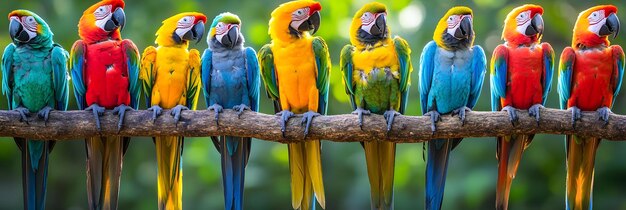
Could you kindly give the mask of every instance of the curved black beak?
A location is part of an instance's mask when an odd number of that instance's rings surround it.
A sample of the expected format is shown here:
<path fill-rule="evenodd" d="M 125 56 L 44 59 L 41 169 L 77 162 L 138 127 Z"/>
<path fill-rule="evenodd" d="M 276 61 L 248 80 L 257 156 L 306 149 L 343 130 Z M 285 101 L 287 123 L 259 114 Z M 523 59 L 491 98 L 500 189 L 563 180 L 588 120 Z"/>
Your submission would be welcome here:
<path fill-rule="evenodd" d="M 531 24 L 526 28 L 525 35 L 528 36 L 533 36 L 539 34 L 540 36 L 543 32 L 544 28 L 544 23 L 541 14 L 536 14 L 531 21 Z"/>
<path fill-rule="evenodd" d="M 16 40 L 20 42 L 27 42 L 30 40 L 30 36 L 28 34 L 24 29 L 20 22 L 14 19 L 10 20 L 9 29 L 10 36 L 12 40 Z"/>
<path fill-rule="evenodd" d="M 369 33 L 377 37 L 384 38 L 387 34 L 387 32 L 386 19 L 384 14 L 381 15 L 380 14 L 376 20 L 375 19 L 375 23 L 371 28 Z"/>
<path fill-rule="evenodd" d="M 603 25 L 599 31 L 599 35 L 602 36 L 613 34 L 613 38 L 616 38 L 619 32 L 620 24 L 619 20 L 615 13 L 612 13 L 607 17 L 605 25 Z"/>
<path fill-rule="evenodd" d="M 200 21 L 201 22 L 196 23 L 190 30 L 183 35 L 182 39 L 187 40 L 196 40 L 196 43 L 200 42 L 203 36 L 205 28 L 204 25 L 204 23 Z"/>
<path fill-rule="evenodd" d="M 221 43 L 229 48 L 233 48 L 238 42 L 239 34 L 239 27 L 237 26 L 235 26 L 231 28 L 226 35 L 222 37 L 221 42 Z"/>
<path fill-rule="evenodd" d="M 458 39 L 467 39 L 472 31 L 472 27 L 471 20 L 468 18 L 463 18 L 461 22 L 459 27 L 455 32 L 454 37 Z"/>
<path fill-rule="evenodd" d="M 298 31 L 311 31 L 311 34 L 315 34 L 319 28 L 321 21 L 321 17 L 319 13 L 320 12 L 315 12 L 304 22 L 298 27 Z"/>
<path fill-rule="evenodd" d="M 111 19 L 105 24 L 104 29 L 106 31 L 112 31 L 119 27 L 121 32 L 121 30 L 123 30 L 125 23 L 125 14 L 122 8 L 117 8 L 113 13 Z"/>

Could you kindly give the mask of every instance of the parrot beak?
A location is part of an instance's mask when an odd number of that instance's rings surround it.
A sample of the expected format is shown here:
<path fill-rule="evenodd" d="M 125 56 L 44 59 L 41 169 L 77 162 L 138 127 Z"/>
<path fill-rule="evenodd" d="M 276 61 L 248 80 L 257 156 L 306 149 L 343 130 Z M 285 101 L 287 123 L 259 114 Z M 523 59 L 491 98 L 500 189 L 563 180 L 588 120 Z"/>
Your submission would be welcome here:
<path fill-rule="evenodd" d="M 458 39 L 467 39 L 469 36 L 472 30 L 472 26 L 471 21 L 469 18 L 463 18 L 461 21 L 460 25 L 457 29 L 454 34 L 454 37 Z"/>
<path fill-rule="evenodd" d="M 386 19 L 385 14 L 380 14 L 375 21 L 374 25 L 372 26 L 370 30 L 370 34 L 380 38 L 386 38 L 384 37 L 388 34 L 386 32 L 387 28 L 386 23 Z"/>
<path fill-rule="evenodd" d="M 320 17 L 319 11 L 317 11 L 315 12 L 309 16 L 310 17 L 299 26 L 298 27 L 298 31 L 309 31 L 311 35 L 312 34 L 315 34 L 319 28 L 321 20 L 321 15 Z"/>
<path fill-rule="evenodd" d="M 200 21 L 193 26 L 192 29 L 187 32 L 183 35 L 182 39 L 187 40 L 194 40 L 198 41 L 196 43 L 200 42 L 203 36 L 205 28 L 204 26 L 204 22 Z"/>
<path fill-rule="evenodd" d="M 21 42 L 26 42 L 30 41 L 31 38 L 27 31 L 25 31 L 21 23 L 16 19 L 11 19 L 9 26 L 9 31 L 11 39 L 14 40 Z"/>
<path fill-rule="evenodd" d="M 620 24 L 619 20 L 615 13 L 612 13 L 607 17 L 605 25 L 602 26 L 599 31 L 599 35 L 602 36 L 606 36 L 612 34 L 613 34 L 613 38 L 616 38 L 619 32 Z"/>
<path fill-rule="evenodd" d="M 538 34 L 540 35 L 542 34 L 544 29 L 544 25 L 543 20 L 541 14 L 536 14 L 531 21 L 531 24 L 526 28 L 525 33 L 526 36 L 533 36 Z"/>
<path fill-rule="evenodd" d="M 125 23 L 125 14 L 122 8 L 117 8 L 113 13 L 111 18 L 109 21 L 108 20 L 104 26 L 104 30 L 107 31 L 112 31 L 119 27 L 120 28 L 120 32 L 124 27 Z"/>
<path fill-rule="evenodd" d="M 234 27 L 230 28 L 226 35 L 221 38 L 220 43 L 221 43 L 229 48 L 233 48 L 238 42 L 239 34 L 239 27 L 237 26 L 232 26 Z"/>

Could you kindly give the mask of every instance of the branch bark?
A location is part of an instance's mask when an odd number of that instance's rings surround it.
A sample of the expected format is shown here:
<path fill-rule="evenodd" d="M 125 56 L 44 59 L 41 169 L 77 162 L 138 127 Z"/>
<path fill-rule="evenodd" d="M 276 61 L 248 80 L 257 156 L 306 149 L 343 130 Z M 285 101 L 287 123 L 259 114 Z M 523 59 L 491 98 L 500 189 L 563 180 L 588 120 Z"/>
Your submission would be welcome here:
<path fill-rule="evenodd" d="M 525 111 L 519 111 L 519 122 L 514 125 L 510 122 L 506 112 L 485 112 L 475 111 L 467 113 L 464 126 L 457 116 L 444 115 L 437 125 L 437 132 L 431 133 L 430 118 L 422 116 L 397 116 L 391 132 L 387 133 L 385 119 L 380 115 L 365 116 L 362 131 L 359 127 L 356 115 L 339 115 L 314 117 L 307 139 L 323 139 L 339 142 L 368 141 L 420 142 L 435 138 L 481 137 L 539 133 L 552 134 L 574 134 L 584 136 L 592 136 L 612 140 L 621 140 L 626 138 L 626 116 L 611 114 L 609 124 L 605 126 L 598 118 L 595 112 L 583 112 L 582 119 L 573 127 L 571 121 L 571 112 L 565 110 L 549 109 L 541 109 L 541 119 L 539 123 Z M 83 111 L 51 112 L 47 125 L 33 114 L 28 124 L 19 121 L 19 113 L 12 111 L 0 111 L 0 136 L 8 136 L 35 139 L 75 140 L 98 135 L 142 136 L 174 135 L 192 137 L 223 135 L 250 137 L 283 143 L 296 142 L 305 140 L 303 133 L 304 127 L 300 125 L 301 117 L 295 117 L 290 120 L 284 138 L 282 135 L 278 116 L 246 111 L 238 118 L 237 113 L 231 110 L 225 110 L 219 117 L 219 125 L 216 125 L 213 111 L 202 110 L 198 111 L 184 111 L 177 125 L 167 111 L 154 122 L 151 120 L 152 112 L 146 111 L 133 111 L 127 112 L 123 129 L 117 133 L 117 117 L 109 110 L 101 117 L 102 131 L 97 130 L 91 112 Z"/>

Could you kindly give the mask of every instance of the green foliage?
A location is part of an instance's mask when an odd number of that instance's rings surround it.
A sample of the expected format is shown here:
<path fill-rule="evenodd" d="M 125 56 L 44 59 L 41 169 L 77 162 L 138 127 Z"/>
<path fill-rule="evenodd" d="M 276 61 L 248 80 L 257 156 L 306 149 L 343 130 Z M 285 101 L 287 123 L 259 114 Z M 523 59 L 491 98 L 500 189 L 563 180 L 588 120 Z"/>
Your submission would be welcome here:
<path fill-rule="evenodd" d="M 526 1 L 477 0 L 472 1 L 382 0 L 389 8 L 389 23 L 393 34 L 401 36 L 410 43 L 415 68 L 406 114 L 418 116 L 419 104 L 417 78 L 419 56 L 424 45 L 430 40 L 437 21 L 449 7 L 465 3 L 474 9 L 475 18 L 476 44 L 482 45 L 489 57 L 495 47 L 502 42 L 500 38 L 503 20 L 510 9 Z M 270 12 L 283 1 L 236 0 L 232 1 L 201 0 L 128 0 L 126 4 L 127 24 L 122 36 L 134 41 L 141 51 L 154 43 L 154 34 L 164 19 L 179 12 L 196 11 L 205 13 L 210 20 L 219 13 L 228 11 L 239 15 L 243 22 L 242 29 L 248 45 L 258 49 L 269 40 L 267 25 Z M 560 209 L 564 208 L 565 172 L 565 160 L 563 136 L 539 135 L 525 154 L 512 188 L 510 205 L 516 209 Z M 495 138 L 467 139 L 456 149 L 451 158 L 444 204 L 444 209 L 493 209 L 495 198 L 496 162 L 495 157 Z M 323 163 L 328 209 L 368 209 L 370 204 L 368 182 L 363 151 L 359 143 L 344 143 L 324 142 Z M 261 141 L 254 141 L 246 178 L 246 209 L 290 209 L 290 194 L 287 150 L 285 145 Z M 223 204 L 219 155 L 208 138 L 190 138 L 185 142 L 184 161 L 184 205 L 186 209 L 221 209 Z M 58 142 L 51 156 L 47 205 L 48 209 L 86 209 L 85 162 L 84 142 L 80 141 Z M 367 0 L 322 0 L 322 23 L 318 34 L 326 40 L 331 54 L 332 66 L 329 114 L 342 114 L 352 112 L 343 86 L 339 67 L 340 49 L 349 42 L 347 35 L 352 16 Z M 155 209 L 157 204 L 156 167 L 154 144 L 147 138 L 137 138 L 132 142 L 125 159 L 119 207 L 123 209 Z M 77 24 L 83 10 L 96 1 L 66 0 L 25 0 L 21 1 L 4 1 L 0 6 L 0 14 L 6 14 L 15 9 L 28 9 L 38 14 L 47 21 L 55 35 L 54 40 L 69 50 L 73 42 L 78 39 Z M 617 209 L 626 207 L 626 193 L 623 189 L 626 167 L 619 157 L 621 150 L 626 150 L 626 144 L 606 141 L 601 144 L 596 161 L 595 204 L 596 209 Z M 398 146 L 396 165 L 396 209 L 418 209 L 423 206 L 424 190 L 424 164 L 421 144 L 402 144 Z M 602 0 L 597 2 L 565 0 L 543 0 L 545 28 L 544 41 L 551 43 L 558 55 L 564 47 L 570 44 L 572 28 L 579 12 L 595 4 L 612 3 L 625 10 L 626 1 Z M 20 153 L 12 140 L 5 138 L 0 140 L 0 209 L 18 209 L 22 206 Z M 487 81 L 475 110 L 489 111 L 489 85 Z M 4 46 L 10 42 L 7 30 L 8 21 L 4 20 L 0 32 L 0 45 Z M 626 94 L 621 94 L 616 101 L 615 113 L 625 114 Z M 270 101 L 262 91 L 261 112 L 272 113 Z M 555 83 L 546 106 L 558 108 L 556 88 Z M 623 32 L 613 43 L 626 46 L 626 37 Z M 202 50 L 208 47 L 204 41 L 190 47 Z M 1 97 L 0 108 L 6 109 L 6 99 Z M 76 109 L 75 101 L 71 96 L 70 109 Z M 204 101 L 200 100 L 199 109 L 205 109 Z M 626 21 L 623 11 L 619 16 Z"/>

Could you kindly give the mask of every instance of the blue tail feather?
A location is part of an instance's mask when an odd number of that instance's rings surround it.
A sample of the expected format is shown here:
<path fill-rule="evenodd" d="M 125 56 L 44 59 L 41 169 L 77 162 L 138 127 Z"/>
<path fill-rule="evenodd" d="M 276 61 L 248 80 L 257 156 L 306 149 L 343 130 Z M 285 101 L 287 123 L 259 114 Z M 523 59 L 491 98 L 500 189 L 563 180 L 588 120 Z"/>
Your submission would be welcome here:
<path fill-rule="evenodd" d="M 250 153 L 251 138 L 229 137 L 220 137 L 219 141 L 222 166 L 222 174 L 224 191 L 225 207 L 226 210 L 243 210 L 245 169 Z"/>
<path fill-rule="evenodd" d="M 427 210 L 437 210 L 441 209 L 447 172 L 447 169 L 450 151 L 459 144 L 461 139 L 437 139 L 429 141 L 428 145 L 428 154 L 426 170 L 426 200 L 425 205 Z"/>
<path fill-rule="evenodd" d="M 15 141 L 22 152 L 22 179 L 23 185 L 24 207 L 25 210 L 41 210 L 45 209 L 46 192 L 49 155 L 51 151 L 53 143 L 52 141 L 48 141 L 28 140 L 19 138 L 15 138 Z"/>

